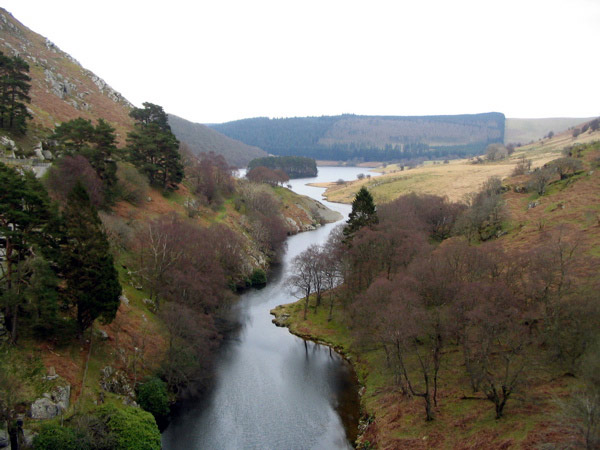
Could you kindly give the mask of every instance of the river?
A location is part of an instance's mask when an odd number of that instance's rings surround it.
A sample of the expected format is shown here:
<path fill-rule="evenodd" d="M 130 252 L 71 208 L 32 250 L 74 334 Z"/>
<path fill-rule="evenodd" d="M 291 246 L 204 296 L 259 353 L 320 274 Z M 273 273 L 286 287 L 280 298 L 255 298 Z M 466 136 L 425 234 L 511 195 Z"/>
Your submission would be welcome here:
<path fill-rule="evenodd" d="M 295 300 L 283 285 L 289 273 L 291 259 L 312 244 L 323 244 L 335 224 L 328 224 L 314 231 L 301 233 L 289 238 L 281 266 L 270 277 L 268 285 L 260 290 L 252 289 L 241 296 L 233 311 L 242 325 L 240 331 L 223 345 L 217 360 L 215 386 L 204 399 L 179 409 L 162 436 L 163 449 L 343 449 L 352 448 L 350 441 L 356 437 L 359 408 L 355 376 L 349 364 L 335 352 L 324 346 L 305 341 L 274 325 L 269 311 L 277 305 Z M 320 167 L 316 178 L 290 180 L 293 191 L 316 199 L 347 217 L 351 209 L 350 205 L 337 204 L 324 201 L 321 196 L 323 189 L 309 186 L 305 183 L 356 179 L 358 173 L 365 173 L 367 169 L 352 167 Z"/>

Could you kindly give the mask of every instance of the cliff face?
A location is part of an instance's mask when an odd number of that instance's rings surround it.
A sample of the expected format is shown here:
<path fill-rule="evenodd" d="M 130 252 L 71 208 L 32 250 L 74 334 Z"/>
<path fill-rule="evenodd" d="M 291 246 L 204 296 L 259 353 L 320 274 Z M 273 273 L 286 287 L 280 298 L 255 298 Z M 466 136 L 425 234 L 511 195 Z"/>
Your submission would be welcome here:
<path fill-rule="evenodd" d="M 30 94 L 32 102 L 28 105 L 33 116 L 33 126 L 43 129 L 53 129 L 55 124 L 80 117 L 95 120 L 102 117 L 116 128 L 120 141 L 124 142 L 126 131 L 131 127 L 133 122 L 128 114 L 132 106 L 121 94 L 113 89 L 102 79 L 90 71 L 82 67 L 78 61 L 60 49 L 48 39 L 30 30 L 14 18 L 9 12 L 0 7 L 0 51 L 9 56 L 17 55 L 24 59 L 30 66 L 31 87 Z"/>

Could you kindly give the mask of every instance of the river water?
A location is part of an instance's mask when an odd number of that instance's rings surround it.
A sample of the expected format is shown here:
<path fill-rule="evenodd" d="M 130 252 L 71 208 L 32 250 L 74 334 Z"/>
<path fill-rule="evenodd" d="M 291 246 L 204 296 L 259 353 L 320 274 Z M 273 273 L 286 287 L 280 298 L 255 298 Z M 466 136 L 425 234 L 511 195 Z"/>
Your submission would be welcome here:
<path fill-rule="evenodd" d="M 345 360 L 327 347 L 305 341 L 274 325 L 269 311 L 277 305 L 295 300 L 283 285 L 289 273 L 291 259 L 312 244 L 323 244 L 335 224 L 328 224 L 314 231 L 301 233 L 289 238 L 281 266 L 276 272 L 271 274 L 268 285 L 260 290 L 251 290 L 241 296 L 233 311 L 242 325 L 240 331 L 223 345 L 216 364 L 216 383 L 210 394 L 203 399 L 180 409 L 162 436 L 163 449 L 343 449 L 352 448 L 350 441 L 356 437 L 359 409 L 356 381 L 351 367 Z M 316 198 L 330 208 L 341 212 L 346 218 L 351 209 L 350 205 L 337 204 L 324 201 L 321 196 L 324 189 L 306 186 L 306 183 L 356 179 L 357 174 L 365 173 L 366 169 L 354 167 L 319 167 L 318 177 L 290 181 L 293 191 Z"/>

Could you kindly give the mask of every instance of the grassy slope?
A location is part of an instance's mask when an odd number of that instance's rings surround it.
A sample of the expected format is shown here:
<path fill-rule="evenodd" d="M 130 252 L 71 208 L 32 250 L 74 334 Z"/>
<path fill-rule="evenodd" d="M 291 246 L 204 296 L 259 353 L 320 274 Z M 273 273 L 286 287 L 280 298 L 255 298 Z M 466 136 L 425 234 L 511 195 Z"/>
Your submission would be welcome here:
<path fill-rule="evenodd" d="M 473 164 L 468 160 L 454 160 L 444 164 L 431 162 L 413 169 L 401 171 L 397 165 L 389 165 L 382 170 L 383 175 L 375 178 L 352 181 L 343 185 L 330 184 L 324 195 L 330 201 L 344 203 L 351 203 L 356 193 L 363 186 L 368 188 L 377 203 L 382 203 L 390 201 L 401 195 L 412 192 L 425 193 L 446 196 L 453 201 L 461 201 L 466 194 L 477 191 L 483 182 L 491 176 L 497 176 L 503 179 L 511 174 L 518 159 L 523 155 L 532 160 L 534 168 L 539 167 L 553 159 L 560 157 L 563 148 L 576 143 L 586 143 L 600 139 L 600 132 L 587 132 L 575 139 L 567 131 L 550 140 L 546 139 L 533 144 L 521 147 L 508 159 L 493 163 Z"/>
<path fill-rule="evenodd" d="M 435 422 L 425 423 L 422 400 L 402 397 L 394 385 L 393 375 L 386 369 L 385 356 L 381 350 L 360 348 L 354 340 L 346 325 L 350 321 L 338 298 L 332 322 L 327 322 L 327 314 L 323 308 L 316 314 L 311 311 L 306 321 L 302 320 L 302 301 L 279 307 L 272 311 L 275 315 L 290 314 L 287 325 L 294 334 L 330 344 L 349 356 L 365 388 L 362 403 L 365 414 L 374 418 L 362 437 L 363 441 L 376 442 L 378 448 L 394 449 L 405 448 L 534 448 L 540 443 L 559 438 L 553 425 L 553 413 L 556 408 L 552 398 L 566 396 L 576 380 L 569 377 L 554 377 L 548 372 L 540 370 L 534 371 L 525 390 L 509 401 L 505 417 L 499 421 L 494 419 L 493 404 L 485 400 L 463 400 L 463 396 L 472 395 L 462 365 L 462 357 L 458 348 L 447 347 L 440 388 L 441 396 Z M 580 254 L 578 273 L 581 278 L 598 282 L 599 276 L 593 265 L 593 258 L 600 257 L 600 173 L 597 168 L 592 171 L 592 161 L 600 157 L 600 143 L 596 143 L 583 153 L 587 170 L 571 179 L 552 183 L 547 194 L 540 198 L 534 195 L 511 192 L 504 195 L 510 212 L 510 231 L 499 240 L 507 248 L 529 248 L 542 238 L 540 233 L 566 224 L 565 239 L 579 242 Z M 534 199 L 540 202 L 538 207 L 530 209 L 526 206 Z M 540 148 L 528 150 L 535 153 Z"/>
<path fill-rule="evenodd" d="M 31 129 L 52 130 L 55 124 L 80 117 L 95 120 L 101 116 L 115 127 L 120 142 L 124 142 L 126 133 L 134 123 L 128 115 L 130 110 L 129 102 L 121 97 L 116 100 L 108 95 L 111 89 L 107 86 L 102 89 L 93 81 L 94 74 L 82 67 L 69 56 L 56 47 L 50 45 L 44 37 L 27 28 L 1 7 L 0 14 L 6 19 L 6 23 L 0 22 L 0 50 L 11 57 L 17 50 L 30 66 L 31 88 L 30 92 L 31 102 L 29 106 L 33 112 L 34 119 Z M 65 86 L 67 91 L 60 97 L 53 91 L 52 85 L 48 80 L 53 77 Z"/>
<path fill-rule="evenodd" d="M 591 118 L 556 118 L 534 119 L 507 118 L 505 126 L 505 143 L 520 143 L 525 144 L 539 139 L 545 136 L 551 131 L 557 134 L 564 132 L 570 127 L 577 126 L 587 121 L 592 120 Z"/>

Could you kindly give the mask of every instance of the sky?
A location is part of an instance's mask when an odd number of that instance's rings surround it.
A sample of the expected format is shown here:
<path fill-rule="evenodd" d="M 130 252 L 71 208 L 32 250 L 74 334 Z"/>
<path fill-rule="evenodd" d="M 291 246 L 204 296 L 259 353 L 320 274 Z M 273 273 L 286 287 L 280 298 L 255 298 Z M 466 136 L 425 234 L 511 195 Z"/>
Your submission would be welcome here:
<path fill-rule="evenodd" d="M 95 2 L 76 0 L 0 0 L 0 4 L 25 26 L 46 37 L 108 83 L 138 107 L 146 101 L 161 105 L 168 112 L 198 123 L 217 123 L 252 117 L 289 117 L 334 115 L 348 113 L 370 115 L 415 115 L 502 112 L 508 117 L 531 118 L 600 116 L 600 101 L 598 44 L 600 40 L 600 0 L 190 0 L 106 0 Z"/>

